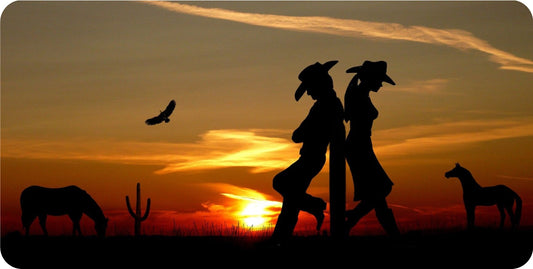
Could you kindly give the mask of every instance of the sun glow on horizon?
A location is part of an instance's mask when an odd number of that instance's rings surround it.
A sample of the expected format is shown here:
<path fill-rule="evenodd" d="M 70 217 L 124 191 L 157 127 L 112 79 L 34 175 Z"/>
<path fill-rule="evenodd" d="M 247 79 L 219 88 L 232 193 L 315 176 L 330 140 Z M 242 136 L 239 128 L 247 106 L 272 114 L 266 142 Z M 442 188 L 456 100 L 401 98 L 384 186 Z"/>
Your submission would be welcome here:
<path fill-rule="evenodd" d="M 272 224 L 271 221 L 277 216 L 282 205 L 282 202 L 267 200 L 260 192 L 255 192 L 255 197 L 246 196 L 227 193 L 220 193 L 224 196 L 239 201 L 239 210 L 235 212 L 236 217 L 247 227 L 253 229 L 258 229 L 258 230 L 266 228 Z"/>
<path fill-rule="evenodd" d="M 205 206 L 211 212 L 217 212 L 219 216 L 227 221 L 230 220 L 247 229 L 256 231 L 268 229 L 274 226 L 276 220 L 281 210 L 282 202 L 274 200 L 268 195 L 257 190 L 225 183 L 205 183 L 203 185 L 213 190 L 220 195 L 228 199 L 216 202 L 206 202 Z"/>

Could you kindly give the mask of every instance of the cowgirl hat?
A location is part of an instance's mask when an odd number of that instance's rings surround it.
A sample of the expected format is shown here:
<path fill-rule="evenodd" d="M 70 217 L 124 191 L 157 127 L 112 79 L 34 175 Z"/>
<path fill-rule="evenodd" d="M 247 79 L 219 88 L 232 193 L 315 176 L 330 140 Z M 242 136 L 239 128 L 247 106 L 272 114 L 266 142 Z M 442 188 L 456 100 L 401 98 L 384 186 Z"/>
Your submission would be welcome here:
<path fill-rule="evenodd" d="M 386 74 L 387 67 L 387 63 L 384 61 L 373 62 L 371 61 L 364 61 L 363 65 L 350 68 L 345 72 L 350 73 L 357 73 L 361 79 L 373 79 L 383 81 L 393 85 L 396 85 L 394 81 Z"/>

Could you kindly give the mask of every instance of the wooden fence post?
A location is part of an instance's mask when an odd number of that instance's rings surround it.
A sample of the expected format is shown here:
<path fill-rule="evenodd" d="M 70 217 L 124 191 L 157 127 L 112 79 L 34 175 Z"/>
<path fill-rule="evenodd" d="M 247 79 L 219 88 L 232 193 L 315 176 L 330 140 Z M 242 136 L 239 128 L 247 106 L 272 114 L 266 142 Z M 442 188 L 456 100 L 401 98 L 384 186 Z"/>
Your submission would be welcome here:
<path fill-rule="evenodd" d="M 345 152 L 344 146 L 345 140 L 345 130 L 344 125 L 341 121 L 341 124 L 335 128 L 333 136 L 330 145 L 330 161 L 329 159 L 330 166 L 329 168 L 330 172 L 329 179 L 330 201 L 330 230 L 332 238 L 336 239 L 340 239 L 344 238 L 345 211 L 346 191 L 346 175 Z"/>

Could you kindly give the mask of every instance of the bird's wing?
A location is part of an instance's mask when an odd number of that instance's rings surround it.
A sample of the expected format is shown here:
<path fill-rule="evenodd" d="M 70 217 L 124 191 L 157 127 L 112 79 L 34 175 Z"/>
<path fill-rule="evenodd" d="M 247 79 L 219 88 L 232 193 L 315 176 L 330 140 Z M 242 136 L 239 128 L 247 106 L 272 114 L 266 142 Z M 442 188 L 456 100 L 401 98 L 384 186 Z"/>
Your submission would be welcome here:
<path fill-rule="evenodd" d="M 169 117 L 175 108 L 176 104 L 177 103 L 173 100 L 172 99 L 166 108 L 162 113 L 164 113 L 164 115 L 168 117 L 168 115 Z"/>
<path fill-rule="evenodd" d="M 163 120 L 163 118 L 159 116 L 157 116 L 146 120 L 145 123 L 148 125 L 153 125 L 161 123 Z"/>

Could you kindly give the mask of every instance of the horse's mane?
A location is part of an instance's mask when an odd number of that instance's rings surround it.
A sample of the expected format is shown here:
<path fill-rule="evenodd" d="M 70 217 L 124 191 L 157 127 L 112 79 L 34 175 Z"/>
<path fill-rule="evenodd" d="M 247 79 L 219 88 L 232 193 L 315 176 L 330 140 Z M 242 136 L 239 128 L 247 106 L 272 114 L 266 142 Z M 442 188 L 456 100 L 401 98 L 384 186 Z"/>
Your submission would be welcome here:
<path fill-rule="evenodd" d="M 460 170 L 458 171 L 463 174 L 462 177 L 463 175 L 462 179 L 460 176 L 461 183 L 463 184 L 463 188 L 468 185 L 473 187 L 476 188 L 481 188 L 481 184 L 480 186 L 479 184 L 473 176 L 471 172 L 467 169 L 461 166 L 459 166 L 454 169 Z"/>
<path fill-rule="evenodd" d="M 468 176 L 473 177 L 471 172 L 467 169 L 461 166 L 459 167 L 460 169 L 460 171 L 464 173 Z"/>

